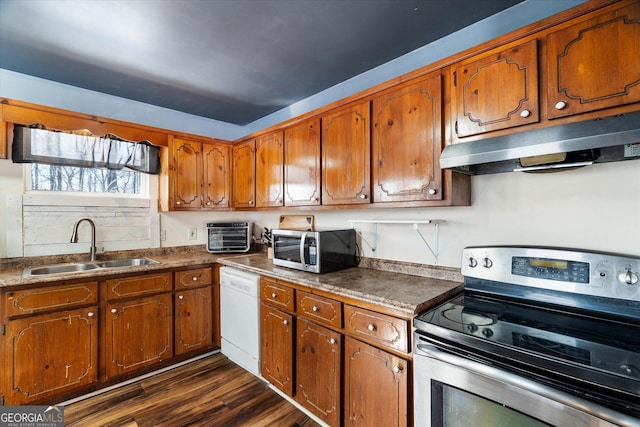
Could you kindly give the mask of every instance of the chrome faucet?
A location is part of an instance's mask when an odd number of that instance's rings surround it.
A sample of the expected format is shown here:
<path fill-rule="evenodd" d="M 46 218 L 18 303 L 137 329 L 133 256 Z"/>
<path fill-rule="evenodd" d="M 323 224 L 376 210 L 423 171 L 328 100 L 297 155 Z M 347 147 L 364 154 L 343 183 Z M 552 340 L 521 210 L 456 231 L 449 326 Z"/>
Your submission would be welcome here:
<path fill-rule="evenodd" d="M 91 261 L 95 261 L 96 251 L 96 229 L 95 224 L 92 219 L 84 217 L 77 220 L 74 225 L 72 234 L 70 242 L 73 243 L 78 243 L 78 226 L 82 221 L 86 221 L 90 224 L 92 229 L 91 240 L 90 255 Z"/>

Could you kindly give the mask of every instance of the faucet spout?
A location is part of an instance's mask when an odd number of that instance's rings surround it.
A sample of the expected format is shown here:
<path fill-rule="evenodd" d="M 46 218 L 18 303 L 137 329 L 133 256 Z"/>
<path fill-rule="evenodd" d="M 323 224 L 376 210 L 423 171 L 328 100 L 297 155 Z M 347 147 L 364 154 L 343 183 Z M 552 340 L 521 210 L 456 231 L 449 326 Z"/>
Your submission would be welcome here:
<path fill-rule="evenodd" d="M 78 243 L 78 227 L 81 222 L 86 221 L 90 224 L 92 231 L 91 237 L 90 258 L 91 261 L 95 261 L 96 251 L 96 229 L 94 221 L 89 218 L 85 217 L 77 220 L 74 225 L 70 242 L 73 243 Z"/>

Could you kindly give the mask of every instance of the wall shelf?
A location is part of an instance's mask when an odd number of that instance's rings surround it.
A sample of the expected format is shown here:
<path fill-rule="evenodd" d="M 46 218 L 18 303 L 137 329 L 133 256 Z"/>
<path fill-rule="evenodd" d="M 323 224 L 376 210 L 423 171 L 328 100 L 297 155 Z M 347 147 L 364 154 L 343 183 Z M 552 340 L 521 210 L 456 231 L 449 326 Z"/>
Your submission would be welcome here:
<path fill-rule="evenodd" d="M 431 253 L 434 257 L 435 263 L 436 265 L 438 261 L 438 254 L 439 232 L 438 228 L 439 224 L 446 222 L 445 220 L 347 220 L 355 230 L 355 224 L 361 223 L 366 224 L 372 224 L 373 228 L 373 244 L 369 243 L 364 237 L 360 231 L 356 230 L 356 231 L 360 236 L 363 242 L 369 246 L 373 252 L 376 252 L 377 246 L 377 228 L 378 224 L 407 224 L 412 225 L 413 229 L 416 231 Z M 429 244 L 419 228 L 419 224 L 431 224 L 434 228 L 434 248 Z"/>

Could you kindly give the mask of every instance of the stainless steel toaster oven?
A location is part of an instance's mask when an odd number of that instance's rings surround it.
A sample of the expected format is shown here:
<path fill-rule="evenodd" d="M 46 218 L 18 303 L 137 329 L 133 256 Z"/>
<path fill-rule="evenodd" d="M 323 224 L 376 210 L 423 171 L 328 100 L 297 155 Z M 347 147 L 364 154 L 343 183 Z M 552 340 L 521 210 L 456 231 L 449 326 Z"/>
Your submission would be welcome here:
<path fill-rule="evenodd" d="M 250 250 L 252 237 L 252 222 L 211 222 L 206 224 L 207 230 L 207 251 L 211 253 L 222 253 L 247 252 Z"/>

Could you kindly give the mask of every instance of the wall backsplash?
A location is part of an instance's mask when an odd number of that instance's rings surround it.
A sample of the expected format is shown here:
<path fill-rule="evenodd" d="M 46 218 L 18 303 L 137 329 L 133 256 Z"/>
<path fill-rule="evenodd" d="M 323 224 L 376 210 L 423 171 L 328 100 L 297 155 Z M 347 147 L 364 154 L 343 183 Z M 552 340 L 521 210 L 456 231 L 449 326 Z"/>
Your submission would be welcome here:
<path fill-rule="evenodd" d="M 317 227 L 352 227 L 348 220 L 377 219 L 438 219 L 447 221 L 439 228 L 439 265 L 459 268 L 462 249 L 467 246 L 501 244 L 560 246 L 640 255 L 640 161 L 628 161 L 620 163 L 595 165 L 581 169 L 550 174 L 534 174 L 512 173 L 472 177 L 472 207 L 433 208 L 369 209 L 324 211 L 222 212 L 201 213 L 183 212 L 160 213 L 160 230 L 166 230 L 166 240 L 160 242 L 162 246 L 176 246 L 192 244 L 204 244 L 206 240 L 205 222 L 236 219 L 253 221 L 256 238 L 264 227 L 276 227 L 281 213 L 314 214 Z M 432 265 L 435 260 L 411 225 L 379 224 L 377 250 L 374 254 L 366 243 L 361 244 L 362 256 Z M 427 224 L 418 226 L 430 245 L 434 238 L 432 226 Z M 355 226 L 371 242 L 370 224 L 359 224 Z M 197 241 L 188 241 L 188 227 L 198 227 Z"/>

